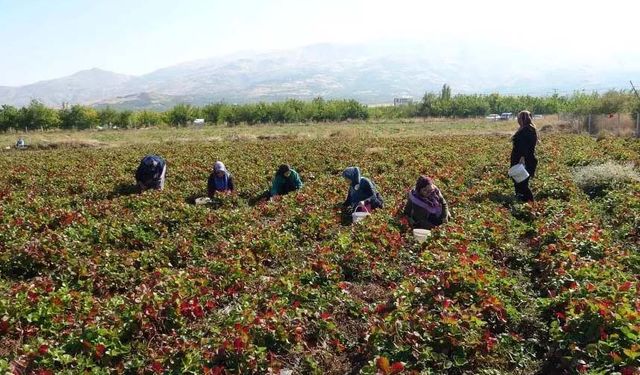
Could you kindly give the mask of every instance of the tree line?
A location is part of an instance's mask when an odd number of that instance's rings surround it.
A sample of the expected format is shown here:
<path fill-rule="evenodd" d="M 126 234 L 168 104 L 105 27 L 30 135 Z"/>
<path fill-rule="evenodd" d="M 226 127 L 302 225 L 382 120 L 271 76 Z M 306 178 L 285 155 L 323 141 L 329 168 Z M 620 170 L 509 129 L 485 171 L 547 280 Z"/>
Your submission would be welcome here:
<path fill-rule="evenodd" d="M 566 113 L 578 115 L 619 113 L 640 113 L 640 99 L 630 92 L 623 90 L 611 90 L 604 93 L 592 92 L 593 93 L 575 92 L 570 95 L 555 95 L 546 96 L 483 94 L 463 94 L 451 95 L 451 88 L 445 84 L 440 93 L 428 92 L 424 94 L 422 100 L 408 105 L 392 107 L 377 107 L 369 109 L 370 117 L 375 119 L 394 118 L 429 117 L 457 117 L 462 118 L 482 116 L 507 112 L 516 113 L 524 109 L 528 110 L 535 114 L 547 114 Z"/>
<path fill-rule="evenodd" d="M 204 119 L 207 124 L 224 124 L 228 125 L 249 124 L 312 122 L 337 122 L 351 120 L 365 120 L 369 118 L 368 107 L 354 100 L 326 100 L 319 98 L 307 102 L 294 99 L 282 102 L 235 105 L 223 103 L 214 103 L 199 107 L 188 104 L 179 104 L 164 112 L 158 112 L 146 110 L 135 111 L 127 110 L 118 111 L 109 107 L 101 109 L 80 105 L 75 105 L 61 109 L 50 108 L 35 99 L 27 106 L 20 108 L 3 104 L 0 108 L 0 131 L 6 131 L 10 129 L 44 130 L 53 129 L 92 129 L 100 127 L 140 128 L 158 125 L 183 126 L 190 124 L 196 119 Z"/>
<path fill-rule="evenodd" d="M 483 116 L 493 113 L 516 112 L 526 108 L 536 114 L 570 113 L 579 115 L 627 112 L 634 113 L 640 112 L 640 99 L 626 90 L 612 90 L 601 94 L 597 92 L 590 93 L 576 92 L 570 95 L 532 96 L 524 95 L 476 94 L 451 94 L 451 88 L 445 84 L 439 93 L 427 92 L 420 101 L 400 106 L 369 107 L 354 100 L 325 100 L 319 97 L 309 102 L 293 99 L 282 102 L 246 104 L 239 105 L 223 103 L 214 103 L 199 107 L 186 104 L 179 104 L 164 112 L 144 110 L 137 111 L 125 110 L 118 111 L 111 108 L 96 109 L 81 105 L 75 105 L 58 109 L 51 108 L 36 100 L 22 108 L 6 105 L 0 106 L 0 132 L 12 129 L 42 130 L 53 129 L 93 129 L 99 127 L 140 128 L 159 125 L 184 126 L 201 117 L 208 125 L 221 124 L 229 125 L 250 124 L 316 122 L 336 122 L 352 120 L 413 118 L 418 117 L 457 117 L 461 118 Z"/>

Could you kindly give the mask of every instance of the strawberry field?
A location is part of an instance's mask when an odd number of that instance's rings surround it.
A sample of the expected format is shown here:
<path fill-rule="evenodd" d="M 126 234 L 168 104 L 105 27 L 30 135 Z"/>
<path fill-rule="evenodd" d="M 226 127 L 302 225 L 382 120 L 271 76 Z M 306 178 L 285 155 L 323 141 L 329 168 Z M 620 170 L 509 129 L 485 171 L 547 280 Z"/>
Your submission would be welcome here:
<path fill-rule="evenodd" d="M 87 373 L 306 373 L 425 374 L 640 373 L 640 183 L 619 184 L 589 195 L 574 183 L 573 168 L 608 160 L 640 163 L 640 141 L 556 135 L 545 137 L 538 151 L 541 166 L 531 186 L 538 201 L 534 205 L 513 202 L 512 182 L 505 176 L 511 146 L 507 136 L 316 139 L 163 143 L 95 149 L 8 151 L 0 155 L 0 371 L 21 374 Z M 453 221 L 437 229 L 426 243 L 416 244 L 401 212 L 408 192 L 421 172 L 433 176 L 451 206 Z M 376 183 L 387 205 L 357 225 L 343 225 L 339 209 L 349 187 L 340 172 L 354 164 Z M 133 193 L 133 174 L 141 157 L 149 152 L 161 155 L 168 161 L 166 191 Z M 277 165 L 288 161 L 306 182 L 302 190 L 268 203 L 253 199 L 266 190 Z M 206 206 L 195 206 L 192 199 L 206 195 L 206 179 L 215 160 L 223 160 L 233 175 L 238 191 Z"/>

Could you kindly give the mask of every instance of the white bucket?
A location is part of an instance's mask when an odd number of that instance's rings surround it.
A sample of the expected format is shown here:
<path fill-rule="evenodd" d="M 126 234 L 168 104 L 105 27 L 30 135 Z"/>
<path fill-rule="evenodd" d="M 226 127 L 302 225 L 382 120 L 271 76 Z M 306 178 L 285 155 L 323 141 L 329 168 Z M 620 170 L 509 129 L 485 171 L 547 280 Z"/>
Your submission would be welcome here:
<path fill-rule="evenodd" d="M 511 177 L 518 183 L 522 182 L 523 181 L 529 177 L 529 174 L 523 164 L 516 164 L 509 169 L 508 174 Z"/>
<path fill-rule="evenodd" d="M 424 242 L 427 238 L 431 236 L 431 232 L 430 230 L 422 229 L 413 229 L 413 234 L 416 241 L 420 243 Z"/>
<path fill-rule="evenodd" d="M 368 212 L 364 211 L 359 211 L 357 212 L 353 212 L 352 215 L 352 219 L 353 223 L 356 223 L 361 221 L 365 218 L 370 215 Z"/>
<path fill-rule="evenodd" d="M 210 203 L 211 203 L 212 200 L 210 198 L 206 197 L 201 197 L 203 198 L 199 198 L 195 199 L 195 204 L 198 205 L 204 205 Z"/>

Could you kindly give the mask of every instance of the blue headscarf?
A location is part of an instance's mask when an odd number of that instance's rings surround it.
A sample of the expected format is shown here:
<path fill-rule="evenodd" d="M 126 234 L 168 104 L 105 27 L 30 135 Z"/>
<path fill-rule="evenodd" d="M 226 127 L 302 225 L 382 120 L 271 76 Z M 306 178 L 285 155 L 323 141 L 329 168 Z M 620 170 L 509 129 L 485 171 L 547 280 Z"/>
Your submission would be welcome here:
<path fill-rule="evenodd" d="M 360 169 L 357 167 L 348 167 L 343 171 L 342 176 L 350 180 L 351 182 L 351 186 L 354 187 L 360 183 L 361 176 Z"/>

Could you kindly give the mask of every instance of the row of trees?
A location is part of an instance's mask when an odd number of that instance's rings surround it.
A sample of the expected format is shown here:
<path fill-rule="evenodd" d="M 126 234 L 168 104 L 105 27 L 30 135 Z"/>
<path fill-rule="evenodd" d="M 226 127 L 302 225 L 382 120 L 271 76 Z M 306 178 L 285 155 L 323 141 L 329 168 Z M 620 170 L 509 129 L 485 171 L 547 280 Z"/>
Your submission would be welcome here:
<path fill-rule="evenodd" d="M 499 114 L 505 112 L 516 113 L 523 109 L 529 110 L 536 114 L 572 113 L 581 115 L 592 114 L 604 114 L 624 112 L 633 113 L 640 111 L 640 99 L 630 92 L 622 90 L 612 90 L 602 94 L 595 92 L 591 93 L 577 92 L 571 95 L 564 96 L 556 95 L 546 96 L 512 95 L 506 96 L 498 94 L 479 95 L 460 94 L 452 96 L 450 87 L 445 84 L 440 93 L 426 92 L 421 101 L 406 106 L 396 107 L 380 107 L 370 109 L 370 117 L 375 118 L 439 117 L 463 117 L 485 116 L 492 113 Z"/>
<path fill-rule="evenodd" d="M 309 102 L 290 100 L 283 102 L 236 105 L 217 103 L 198 107 L 187 104 L 179 104 L 164 112 L 156 112 L 144 110 L 134 112 L 129 110 L 117 111 L 111 108 L 97 109 L 80 105 L 59 109 L 50 108 L 37 101 L 33 101 L 26 107 L 18 108 L 7 105 L 0 106 L 0 132 L 12 129 L 43 130 L 59 128 L 64 129 L 91 129 L 99 127 L 137 128 L 165 124 L 173 126 L 183 126 L 193 122 L 196 118 L 202 118 L 209 124 L 226 124 L 233 125 L 242 124 L 312 122 L 359 120 L 365 120 L 370 116 L 367 107 L 354 100 L 326 100 L 319 98 Z"/>
<path fill-rule="evenodd" d="M 147 111 L 116 111 L 110 108 L 99 110 L 86 106 L 76 105 L 59 110 L 48 107 L 37 101 L 32 101 L 28 106 L 20 108 L 4 105 L 0 107 L 0 131 L 6 131 L 10 129 L 44 130 L 53 129 L 91 129 L 99 126 L 108 127 L 116 126 L 125 128 L 153 126 L 164 122 L 164 117 L 162 113 Z"/>
<path fill-rule="evenodd" d="M 341 121 L 375 119 L 390 119 L 420 117 L 465 117 L 484 116 L 491 113 L 514 112 L 527 109 L 536 114 L 569 113 L 578 114 L 604 114 L 622 112 L 640 113 L 640 100 L 629 92 L 612 90 L 603 94 L 578 92 L 567 96 L 506 96 L 497 94 L 479 95 L 460 94 L 452 95 L 449 85 L 444 85 L 440 93 L 426 92 L 421 101 L 407 105 L 392 107 L 368 107 L 354 100 L 326 100 L 319 98 L 310 101 L 290 100 L 282 102 L 235 105 L 223 103 L 214 103 L 199 107 L 181 103 L 166 112 L 117 110 L 111 108 L 97 109 L 80 105 L 59 109 L 50 108 L 37 101 L 32 101 L 28 106 L 20 108 L 4 105 L 0 107 L 0 132 L 12 129 L 44 130 L 53 128 L 68 129 L 91 129 L 99 126 L 104 127 L 138 128 L 164 124 L 175 126 L 183 126 L 200 117 L 210 124 L 245 124 Z"/>

